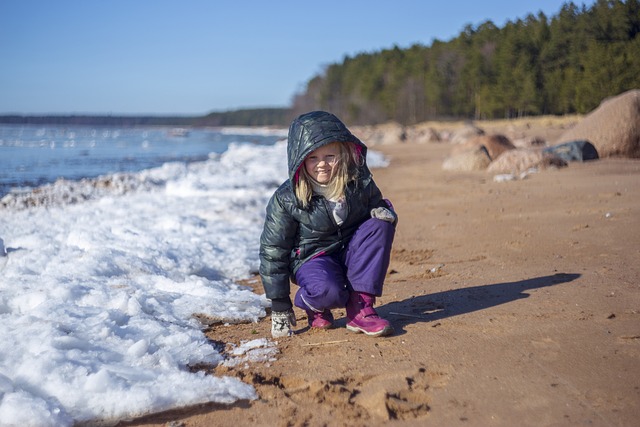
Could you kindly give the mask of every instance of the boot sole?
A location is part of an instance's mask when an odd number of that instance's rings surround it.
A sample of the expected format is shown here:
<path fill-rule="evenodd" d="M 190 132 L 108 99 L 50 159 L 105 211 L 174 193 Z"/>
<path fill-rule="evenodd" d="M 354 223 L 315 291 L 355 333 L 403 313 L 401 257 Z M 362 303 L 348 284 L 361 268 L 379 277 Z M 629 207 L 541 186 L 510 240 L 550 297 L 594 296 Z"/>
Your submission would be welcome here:
<path fill-rule="evenodd" d="M 368 336 L 375 337 L 382 336 L 386 336 L 392 334 L 394 331 L 392 327 L 388 326 L 379 331 L 375 332 L 370 332 L 358 327 L 347 324 L 346 328 L 350 331 L 358 333 L 363 333 Z"/>

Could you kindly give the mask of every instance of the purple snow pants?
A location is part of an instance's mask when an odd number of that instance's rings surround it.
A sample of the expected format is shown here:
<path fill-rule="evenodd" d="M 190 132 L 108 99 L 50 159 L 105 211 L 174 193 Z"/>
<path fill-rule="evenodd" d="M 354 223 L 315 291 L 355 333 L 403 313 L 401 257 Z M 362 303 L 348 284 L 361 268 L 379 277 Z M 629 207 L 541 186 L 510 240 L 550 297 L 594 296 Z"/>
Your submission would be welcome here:
<path fill-rule="evenodd" d="M 342 251 L 329 255 L 320 256 L 307 261 L 296 271 L 296 280 L 300 288 L 295 296 L 294 303 L 299 308 L 321 312 L 327 309 L 345 307 L 351 291 L 365 292 L 377 296 L 381 296 L 385 276 L 389 265 L 392 244 L 395 232 L 395 228 L 391 223 L 377 219 L 369 219 L 359 226 L 348 244 Z"/>

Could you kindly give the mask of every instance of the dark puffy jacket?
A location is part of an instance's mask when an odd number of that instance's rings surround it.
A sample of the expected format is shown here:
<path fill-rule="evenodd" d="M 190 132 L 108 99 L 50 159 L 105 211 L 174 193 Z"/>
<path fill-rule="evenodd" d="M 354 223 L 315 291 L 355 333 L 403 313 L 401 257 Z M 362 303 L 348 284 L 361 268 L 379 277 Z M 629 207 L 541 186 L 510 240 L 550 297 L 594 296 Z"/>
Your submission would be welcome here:
<path fill-rule="evenodd" d="M 294 274 L 303 263 L 320 254 L 329 254 L 344 248 L 357 228 L 370 217 L 370 209 L 381 206 L 387 206 L 366 164 L 367 147 L 355 137 L 337 117 L 329 113 L 318 111 L 302 115 L 293 121 L 289 129 L 287 150 L 289 179 L 278 188 L 268 203 L 264 227 L 260 241 L 260 274 L 267 298 L 272 299 L 290 298 L 290 280 L 294 280 Z M 307 208 L 303 209 L 294 192 L 297 171 L 303 164 L 305 158 L 313 151 L 322 146 L 337 141 L 358 144 L 364 161 L 358 170 L 357 179 L 349 183 L 345 193 L 348 215 L 345 221 L 340 226 L 336 224 L 327 201 L 324 197 L 317 195 L 313 196 Z"/>

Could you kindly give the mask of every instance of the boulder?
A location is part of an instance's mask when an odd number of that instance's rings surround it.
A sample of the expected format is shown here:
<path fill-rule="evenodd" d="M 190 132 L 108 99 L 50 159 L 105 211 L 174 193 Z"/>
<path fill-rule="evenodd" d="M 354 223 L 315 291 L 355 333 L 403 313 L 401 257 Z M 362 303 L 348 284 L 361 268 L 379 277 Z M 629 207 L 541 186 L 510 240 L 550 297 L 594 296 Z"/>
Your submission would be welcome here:
<path fill-rule="evenodd" d="M 513 143 L 516 148 L 525 148 L 542 147 L 547 145 L 547 141 L 543 138 L 538 136 L 530 136 L 528 137 L 523 137 L 513 140 Z"/>
<path fill-rule="evenodd" d="M 498 134 L 491 135 L 483 135 L 472 138 L 465 143 L 461 145 L 454 147 L 453 152 L 458 153 L 469 150 L 475 150 L 476 147 L 483 146 L 486 148 L 487 152 L 492 160 L 497 158 L 501 154 L 507 150 L 511 150 L 516 148 L 506 136 Z"/>
<path fill-rule="evenodd" d="M 541 150 L 529 149 L 515 149 L 504 152 L 488 166 L 487 171 L 492 174 L 511 174 L 518 175 L 531 169 L 541 170 L 550 167 L 563 167 L 567 165 L 566 161 L 550 153 L 545 153 Z"/>
<path fill-rule="evenodd" d="M 478 146 L 474 149 L 468 150 L 452 155 L 443 162 L 442 169 L 450 171 L 474 171 L 485 170 L 491 162 L 491 159 L 487 150 L 484 146 Z"/>
<path fill-rule="evenodd" d="M 561 144 L 545 148 L 542 152 L 554 155 L 568 162 L 575 161 L 584 162 L 582 161 L 594 160 L 599 158 L 597 150 L 589 141 L 582 140 L 580 141 L 574 141 Z"/>
<path fill-rule="evenodd" d="M 413 126 L 406 129 L 406 136 L 407 142 L 420 144 L 438 142 L 443 141 L 440 135 L 435 129 L 428 127 L 428 128 Z"/>
<path fill-rule="evenodd" d="M 452 133 L 450 137 L 450 141 L 455 144 L 461 144 L 465 143 L 471 139 L 481 135 L 485 134 L 484 130 L 470 123 L 466 123 L 464 127 L 456 130 Z"/>
<path fill-rule="evenodd" d="M 407 136 L 404 126 L 394 122 L 387 123 L 373 126 L 355 127 L 351 130 L 355 135 L 369 146 L 393 144 L 406 142 Z"/>
<path fill-rule="evenodd" d="M 640 89 L 634 89 L 612 98 L 603 101 L 599 107 L 587 115 L 571 129 L 562 134 L 557 143 L 569 142 L 579 140 L 586 140 L 592 143 L 601 158 L 615 156 L 633 158 L 640 158 Z"/>

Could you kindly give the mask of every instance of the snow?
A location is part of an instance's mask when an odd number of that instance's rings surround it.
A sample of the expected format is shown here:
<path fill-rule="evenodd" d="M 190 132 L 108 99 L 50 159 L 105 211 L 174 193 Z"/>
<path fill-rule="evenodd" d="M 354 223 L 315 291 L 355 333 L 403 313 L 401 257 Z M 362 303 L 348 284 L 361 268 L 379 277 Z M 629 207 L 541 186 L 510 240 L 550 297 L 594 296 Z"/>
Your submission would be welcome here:
<path fill-rule="evenodd" d="M 128 191 L 108 191 L 95 185 L 95 195 L 76 198 L 55 194 L 74 190 L 63 182 L 48 187 L 48 203 L 28 208 L 0 208 L 0 383 L 0 426 L 69 426 L 79 422 L 112 421 L 205 402 L 231 403 L 239 399 L 257 399 L 255 388 L 237 379 L 192 372 L 188 367 L 203 364 L 237 366 L 274 360 L 277 344 L 266 337 L 241 344 L 224 356 L 204 334 L 195 314 L 225 323 L 254 322 L 265 316 L 269 301 L 235 282 L 258 271 L 258 247 L 266 203 L 277 186 L 286 179 L 286 146 L 284 140 L 273 146 L 233 145 L 224 154 L 212 156 L 208 161 L 188 164 L 171 164 L 134 174 L 128 178 L 153 185 L 131 185 Z M 369 166 L 386 166 L 386 160 L 378 153 L 369 152 Z M 83 200 L 79 203 L 65 204 L 63 200 Z"/>

